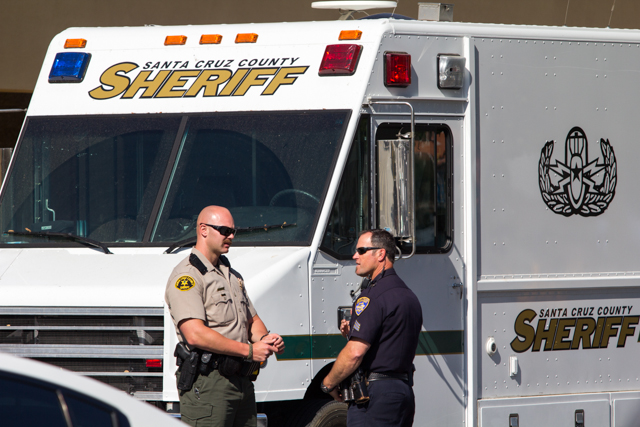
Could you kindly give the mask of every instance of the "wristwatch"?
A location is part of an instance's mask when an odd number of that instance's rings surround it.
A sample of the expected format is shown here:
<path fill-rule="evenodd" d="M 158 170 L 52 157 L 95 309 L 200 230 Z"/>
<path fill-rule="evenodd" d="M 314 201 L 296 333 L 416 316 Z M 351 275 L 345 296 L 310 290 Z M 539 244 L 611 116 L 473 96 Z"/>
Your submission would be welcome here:
<path fill-rule="evenodd" d="M 337 385 L 332 388 L 327 388 L 329 387 L 325 386 L 323 382 L 321 382 L 320 387 L 323 392 L 328 394 L 332 392 L 332 391 L 336 389 Z"/>

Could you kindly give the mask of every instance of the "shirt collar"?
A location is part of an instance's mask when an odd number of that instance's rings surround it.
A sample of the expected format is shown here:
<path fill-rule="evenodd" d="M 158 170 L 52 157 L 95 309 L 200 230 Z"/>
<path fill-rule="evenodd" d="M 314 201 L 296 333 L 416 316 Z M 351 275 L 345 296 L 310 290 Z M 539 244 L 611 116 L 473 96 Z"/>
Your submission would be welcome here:
<path fill-rule="evenodd" d="M 393 267 L 387 269 L 385 269 L 374 278 L 370 281 L 369 287 L 374 286 L 380 280 L 384 277 L 391 275 L 396 275 L 395 271 Z"/>
<path fill-rule="evenodd" d="M 207 271 L 213 271 L 215 268 L 207 258 L 198 250 L 194 247 L 193 249 L 192 247 L 191 253 L 196 255 L 198 258 L 204 265 L 207 269 Z"/>

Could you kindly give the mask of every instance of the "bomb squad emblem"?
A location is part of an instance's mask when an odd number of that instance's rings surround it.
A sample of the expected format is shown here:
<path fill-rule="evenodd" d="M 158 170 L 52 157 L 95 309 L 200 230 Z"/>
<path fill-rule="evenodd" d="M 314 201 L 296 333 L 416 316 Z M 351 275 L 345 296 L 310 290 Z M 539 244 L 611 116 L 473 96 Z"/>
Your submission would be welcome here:
<path fill-rule="evenodd" d="M 539 184 L 542 197 L 547 206 L 554 212 L 568 217 L 575 214 L 587 217 L 600 215 L 606 210 L 614 197 L 617 180 L 617 167 L 614 151 L 608 140 L 601 138 L 599 142 L 601 157 L 590 160 L 588 154 L 588 143 L 584 131 L 578 127 L 573 127 L 567 135 L 565 143 L 565 158 L 564 163 L 558 160 L 552 163 L 552 155 L 555 144 L 554 140 L 548 141 L 542 149 L 539 165 Z"/>

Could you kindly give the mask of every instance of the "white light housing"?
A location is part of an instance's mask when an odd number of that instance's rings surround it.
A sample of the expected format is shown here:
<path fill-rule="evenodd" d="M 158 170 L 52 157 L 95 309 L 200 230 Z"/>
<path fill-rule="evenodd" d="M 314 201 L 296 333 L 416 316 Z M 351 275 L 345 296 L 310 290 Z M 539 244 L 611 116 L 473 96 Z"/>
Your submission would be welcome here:
<path fill-rule="evenodd" d="M 466 59 L 457 55 L 438 55 L 438 88 L 443 89 L 458 89 L 462 88 L 464 79 L 465 61 Z"/>
<path fill-rule="evenodd" d="M 516 376 L 518 372 L 518 361 L 516 356 L 510 356 L 509 361 L 509 374 L 512 378 Z"/>
<path fill-rule="evenodd" d="M 489 337 L 486 342 L 485 347 L 486 352 L 489 356 L 493 356 L 496 353 L 497 349 L 497 345 L 494 337 Z"/>

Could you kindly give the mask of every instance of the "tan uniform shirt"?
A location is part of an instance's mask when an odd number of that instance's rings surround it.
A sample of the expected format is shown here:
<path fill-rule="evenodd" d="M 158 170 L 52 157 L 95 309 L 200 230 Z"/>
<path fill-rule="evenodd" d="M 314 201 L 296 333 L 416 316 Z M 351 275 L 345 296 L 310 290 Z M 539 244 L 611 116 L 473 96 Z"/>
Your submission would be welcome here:
<path fill-rule="evenodd" d="M 195 266 L 191 264 L 188 257 L 178 264 L 174 269 L 168 281 L 165 294 L 165 299 L 177 330 L 179 340 L 184 342 L 177 325 L 183 320 L 193 318 L 203 320 L 204 324 L 227 338 L 240 342 L 247 343 L 249 339 L 248 330 L 249 322 L 257 313 L 245 290 L 242 278 L 235 270 L 229 268 L 226 257 L 222 257 L 215 268 L 196 248 L 191 250 L 208 270 L 203 275 Z"/>

